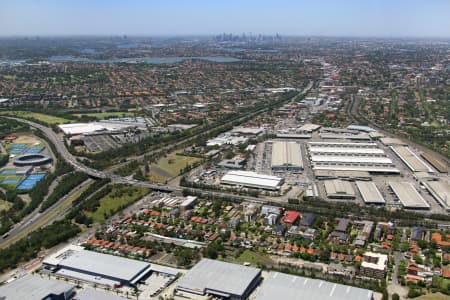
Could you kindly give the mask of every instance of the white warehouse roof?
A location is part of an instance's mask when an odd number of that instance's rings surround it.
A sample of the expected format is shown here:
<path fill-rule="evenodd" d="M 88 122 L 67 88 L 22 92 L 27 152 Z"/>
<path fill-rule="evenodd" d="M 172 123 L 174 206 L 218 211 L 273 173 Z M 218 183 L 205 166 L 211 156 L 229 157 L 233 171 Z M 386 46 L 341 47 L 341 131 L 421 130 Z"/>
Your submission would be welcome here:
<path fill-rule="evenodd" d="M 340 165 L 329 163 L 315 163 L 313 167 L 314 170 L 322 170 L 345 171 L 363 171 L 373 173 L 387 173 L 398 174 L 401 172 L 396 168 L 392 167 L 383 165 L 384 166 L 378 166 L 374 165 L 372 166 L 353 164 Z"/>
<path fill-rule="evenodd" d="M 339 197 L 348 198 L 353 198 L 355 197 L 355 193 L 351 185 L 348 181 L 338 180 L 339 179 L 335 179 L 331 180 L 325 180 L 324 183 L 326 193 L 328 197 L 333 198 L 341 198 Z"/>
<path fill-rule="evenodd" d="M 228 171 L 221 179 L 221 183 L 251 187 L 267 189 L 275 190 L 279 188 L 282 183 L 283 179 L 275 176 L 260 174 L 254 172 L 246 171 Z"/>
<path fill-rule="evenodd" d="M 74 290 L 74 286 L 63 281 L 52 280 L 28 274 L 24 276 L 4 285 L 0 285 L 0 299 L 13 300 L 18 299 L 37 300 L 41 300 L 52 294 L 56 295 L 65 294 L 69 294 Z"/>
<path fill-rule="evenodd" d="M 270 272 L 268 276 L 263 282 L 256 295 L 255 300 L 291 299 L 294 300 L 309 300 L 313 299 L 320 300 L 373 300 L 373 292 L 369 290 L 338 284 L 317 279 L 313 279 L 276 272 Z"/>
<path fill-rule="evenodd" d="M 428 166 L 427 166 L 425 162 L 414 153 L 411 151 L 409 147 L 403 146 L 390 146 L 390 147 L 399 158 L 414 172 L 427 172 L 431 173 L 434 171 Z"/>
<path fill-rule="evenodd" d="M 409 182 L 390 182 L 389 185 L 400 201 L 404 207 L 408 208 L 423 209 L 429 209 L 430 205 L 426 201 L 417 191 L 413 184 Z"/>
<path fill-rule="evenodd" d="M 422 182 L 423 184 L 434 198 L 447 210 L 450 210 L 450 182 L 447 180 L 441 179 L 443 180 L 435 181 L 424 181 Z"/>
<path fill-rule="evenodd" d="M 355 156 L 339 156 L 317 155 L 313 155 L 315 154 L 311 155 L 311 161 L 314 162 L 324 162 L 347 163 L 355 163 L 372 165 L 373 164 L 385 164 L 389 165 L 392 164 L 392 160 L 387 157 L 377 157 Z"/>
<path fill-rule="evenodd" d="M 385 204 L 385 200 L 376 186 L 374 182 L 362 181 L 355 181 L 356 185 L 365 203 L 381 204 Z"/>
<path fill-rule="evenodd" d="M 124 281 L 131 282 L 135 280 L 150 269 L 150 264 L 145 262 L 130 259 L 86 250 L 74 250 L 73 248 L 61 253 L 60 253 L 58 257 L 53 257 L 47 260 L 44 260 L 44 264 L 55 266 L 62 269 L 70 271 L 70 274 L 75 275 L 74 272 L 82 274 L 98 274 L 99 276 L 118 279 Z"/>
<path fill-rule="evenodd" d="M 181 278 L 177 284 L 176 289 L 196 294 L 203 295 L 207 293 L 210 293 L 227 296 L 231 296 L 235 295 L 241 297 L 245 297 L 259 281 L 261 274 L 261 270 L 256 268 L 250 267 L 214 260 L 204 258 L 198 263 Z"/>
<path fill-rule="evenodd" d="M 293 142 L 287 142 L 277 141 L 273 143 L 272 149 L 271 166 L 274 167 L 290 166 L 293 167 L 303 168 L 303 162 L 302 160 L 300 144 Z"/>
<path fill-rule="evenodd" d="M 309 142 L 308 144 L 309 146 L 324 147 L 336 147 L 343 148 L 341 147 L 356 148 L 378 148 L 377 144 L 372 142 L 368 143 L 345 142 L 344 142 Z"/>
<path fill-rule="evenodd" d="M 370 155 L 371 154 L 384 155 L 384 151 L 382 149 L 370 148 L 365 148 L 343 147 L 326 147 L 310 146 L 308 150 L 312 153 L 321 153 L 342 154 L 366 154 Z"/>

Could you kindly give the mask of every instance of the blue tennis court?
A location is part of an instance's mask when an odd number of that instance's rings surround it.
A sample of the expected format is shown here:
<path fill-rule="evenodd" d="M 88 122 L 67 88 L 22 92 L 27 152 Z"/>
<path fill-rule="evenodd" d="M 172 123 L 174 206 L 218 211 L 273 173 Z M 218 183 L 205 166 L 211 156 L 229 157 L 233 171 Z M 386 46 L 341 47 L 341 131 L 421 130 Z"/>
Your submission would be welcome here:
<path fill-rule="evenodd" d="M 38 174 L 32 174 L 28 176 L 27 177 L 26 179 L 21 182 L 19 186 L 17 186 L 16 190 L 28 190 L 34 188 L 37 184 L 38 182 L 44 178 L 46 174 L 40 173 Z"/>
<path fill-rule="evenodd" d="M 28 149 L 27 148 L 26 153 L 38 153 L 43 152 L 41 151 L 45 148 L 43 147 L 33 147 Z"/>
<path fill-rule="evenodd" d="M 11 148 L 9 151 L 9 153 L 14 154 L 20 154 L 24 152 L 25 150 L 25 148 L 21 149 L 23 148 Z"/>
<path fill-rule="evenodd" d="M 46 174 L 44 173 L 40 173 L 36 174 L 32 174 L 27 176 L 26 180 L 35 180 L 39 181 L 43 179 L 44 178 Z"/>
<path fill-rule="evenodd" d="M 12 146 L 14 148 L 26 148 L 27 146 L 27 144 L 23 143 L 13 143 Z"/>
<path fill-rule="evenodd" d="M 20 180 L 18 179 L 5 179 L 7 180 L 3 180 L 1 183 L 1 184 L 8 185 L 16 185 L 20 183 Z"/>
<path fill-rule="evenodd" d="M 0 172 L 0 174 L 7 175 L 14 175 L 16 174 L 16 170 L 10 170 L 6 169 L 8 170 L 4 170 Z"/>
<path fill-rule="evenodd" d="M 10 147 L 9 152 L 13 154 L 17 154 L 25 152 L 27 147 L 27 144 L 12 144 L 11 149 Z"/>

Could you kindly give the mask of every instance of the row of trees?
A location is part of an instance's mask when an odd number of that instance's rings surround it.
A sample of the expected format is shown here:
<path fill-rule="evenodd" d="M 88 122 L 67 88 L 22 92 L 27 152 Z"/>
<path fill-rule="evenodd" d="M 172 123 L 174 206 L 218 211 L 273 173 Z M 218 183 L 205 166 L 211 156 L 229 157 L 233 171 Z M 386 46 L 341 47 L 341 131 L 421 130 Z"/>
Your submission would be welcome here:
<path fill-rule="evenodd" d="M 0 272 L 10 268 L 16 268 L 18 263 L 32 259 L 36 257 L 42 248 L 47 248 L 47 249 L 67 240 L 80 232 L 80 228 L 67 220 L 63 220 L 61 221 L 57 221 L 48 226 L 31 233 L 26 237 L 17 242 L 5 249 L 0 250 Z"/>
<path fill-rule="evenodd" d="M 86 211 L 90 212 L 94 212 L 100 205 L 100 200 L 110 193 L 112 190 L 112 185 L 108 185 L 95 192 L 91 189 L 91 196 L 82 194 L 79 198 L 75 200 L 78 204 L 74 207 L 71 210 L 67 216 L 69 219 L 73 219 L 79 224 L 89 225 L 93 223 L 93 219 L 85 214 Z"/>
<path fill-rule="evenodd" d="M 70 174 L 69 174 L 61 179 L 61 180 L 51 193 L 47 198 L 47 199 L 43 201 L 40 209 L 40 213 L 44 211 L 70 192 L 77 186 L 83 182 L 88 179 L 88 175 L 82 172 L 75 172 Z"/>

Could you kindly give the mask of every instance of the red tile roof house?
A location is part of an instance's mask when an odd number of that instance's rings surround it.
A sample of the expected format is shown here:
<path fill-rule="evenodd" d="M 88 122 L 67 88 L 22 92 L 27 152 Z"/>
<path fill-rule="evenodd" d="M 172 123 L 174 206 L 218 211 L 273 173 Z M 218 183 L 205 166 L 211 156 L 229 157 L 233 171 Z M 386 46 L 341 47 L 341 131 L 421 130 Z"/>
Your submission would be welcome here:
<path fill-rule="evenodd" d="M 293 224 L 299 219 L 300 215 L 300 213 L 296 211 L 292 211 L 288 210 L 290 211 L 286 211 L 284 219 L 284 223 Z"/>

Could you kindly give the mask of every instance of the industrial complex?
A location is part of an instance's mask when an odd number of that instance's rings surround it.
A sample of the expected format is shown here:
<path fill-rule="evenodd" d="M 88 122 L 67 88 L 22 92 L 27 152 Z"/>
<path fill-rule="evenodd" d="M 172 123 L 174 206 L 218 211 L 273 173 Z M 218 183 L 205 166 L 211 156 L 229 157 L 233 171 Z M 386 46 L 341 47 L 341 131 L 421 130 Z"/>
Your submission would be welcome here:
<path fill-rule="evenodd" d="M 353 171 L 363 171 L 371 173 L 391 173 L 396 174 L 400 172 L 395 166 L 390 158 L 387 157 L 383 149 L 380 149 L 377 143 L 364 143 L 342 142 L 325 142 L 309 142 L 308 145 L 309 154 L 313 170 Z"/>

